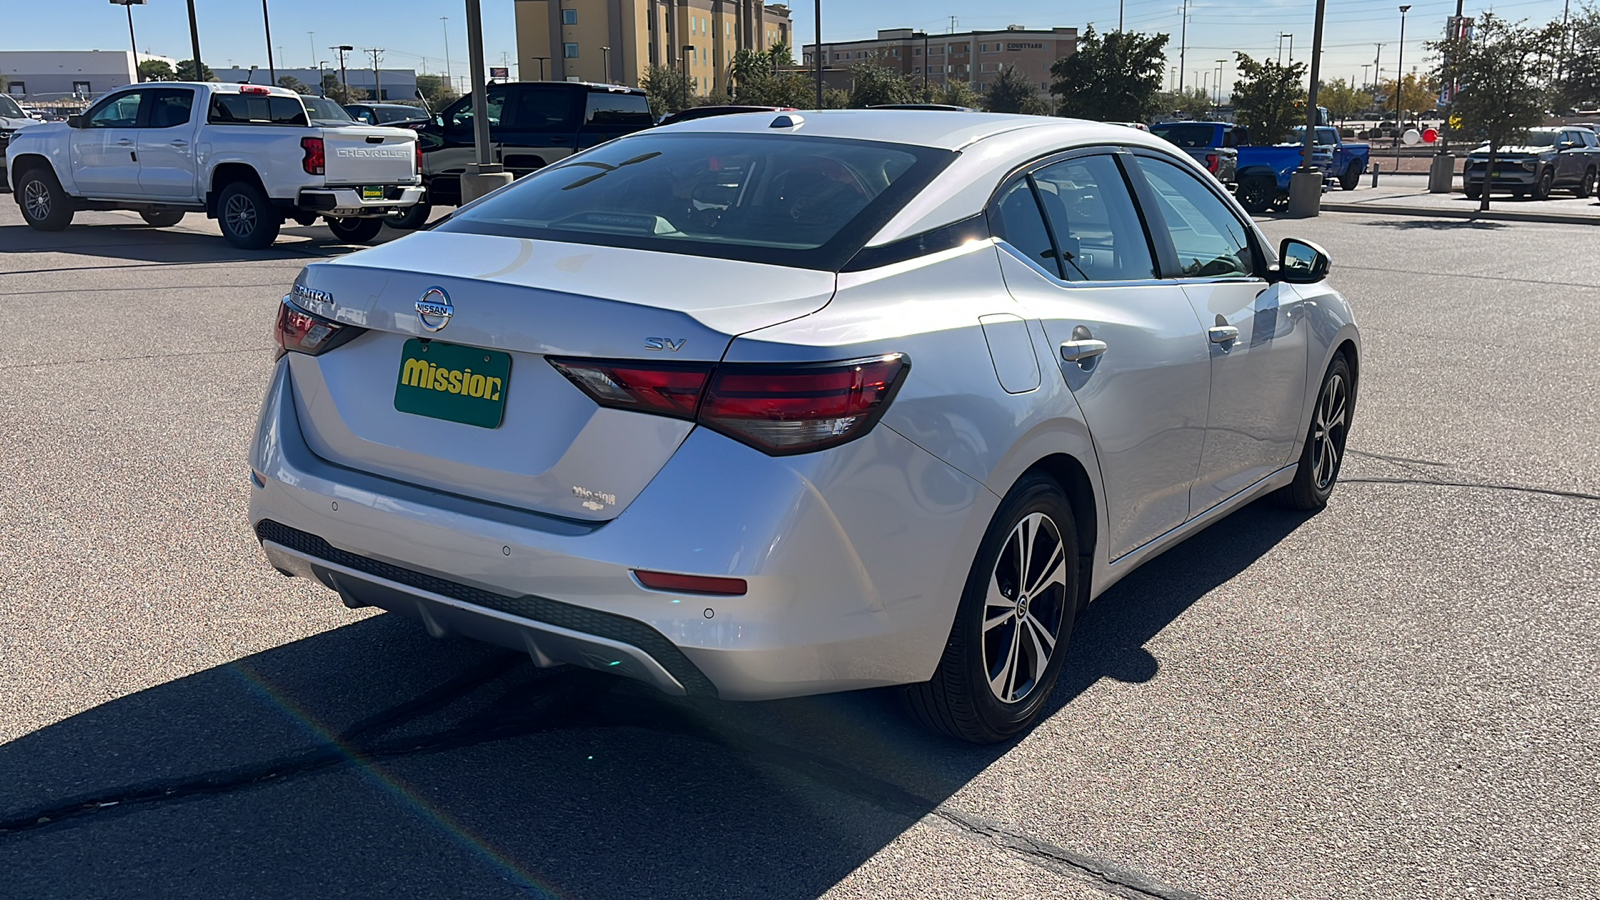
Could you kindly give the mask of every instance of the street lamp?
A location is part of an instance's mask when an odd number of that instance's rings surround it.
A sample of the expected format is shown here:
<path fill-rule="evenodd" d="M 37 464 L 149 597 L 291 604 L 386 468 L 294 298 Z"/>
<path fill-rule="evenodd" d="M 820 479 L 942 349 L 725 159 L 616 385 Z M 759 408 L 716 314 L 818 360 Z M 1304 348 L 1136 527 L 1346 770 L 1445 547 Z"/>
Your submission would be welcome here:
<path fill-rule="evenodd" d="M 682 77 L 682 109 L 687 109 L 690 103 L 689 86 L 689 66 L 692 55 L 695 51 L 694 45 L 685 44 L 680 55 L 680 73 Z"/>
<path fill-rule="evenodd" d="M 275 65 L 270 30 L 270 20 L 268 9 L 267 0 L 262 0 L 265 39 L 266 39 L 269 68 L 269 84 L 276 85 Z"/>
<path fill-rule="evenodd" d="M 601 48 L 603 59 L 603 81 L 606 83 L 611 83 L 611 71 L 609 67 L 609 53 L 611 49 L 609 46 L 602 46 Z"/>
<path fill-rule="evenodd" d="M 1400 32 L 1396 76 L 1396 112 L 1395 145 L 1397 165 L 1399 156 L 1400 136 L 1403 129 L 1403 114 L 1401 108 L 1403 93 L 1403 77 L 1404 73 L 1403 64 L 1404 34 L 1406 14 L 1411 7 L 1410 3 L 1398 7 L 1401 14 Z"/>
<path fill-rule="evenodd" d="M 1293 59 L 1293 33 L 1280 33 L 1279 38 L 1279 61 L 1281 65 L 1282 59 L 1283 39 L 1287 37 L 1289 45 L 1289 61 L 1292 65 Z"/>
<path fill-rule="evenodd" d="M 131 12 L 132 5 L 144 5 L 145 0 L 110 0 L 113 5 L 124 5 L 126 9 L 130 34 L 130 45 L 133 51 L 134 83 L 143 81 L 138 69 L 139 65 L 136 40 Z"/>
<path fill-rule="evenodd" d="M 1218 63 L 1217 71 L 1217 76 L 1215 88 L 1216 92 L 1216 102 L 1214 106 L 1214 114 L 1220 114 L 1221 87 L 1226 59 L 1219 59 L 1215 61 Z"/>
<path fill-rule="evenodd" d="M 318 84 L 319 96 L 326 98 L 326 75 L 324 70 L 327 60 L 317 60 L 316 65 L 318 72 Z"/>
<path fill-rule="evenodd" d="M 539 62 L 539 73 L 540 71 L 539 80 L 541 81 L 545 80 L 545 63 L 551 61 L 552 57 L 544 57 L 536 56 L 532 58 Z"/>
<path fill-rule="evenodd" d="M 448 36 L 448 16 L 441 16 L 440 19 L 444 36 L 444 44 L 446 64 L 445 71 L 445 84 L 447 89 L 452 87 L 451 74 L 451 69 Z"/>

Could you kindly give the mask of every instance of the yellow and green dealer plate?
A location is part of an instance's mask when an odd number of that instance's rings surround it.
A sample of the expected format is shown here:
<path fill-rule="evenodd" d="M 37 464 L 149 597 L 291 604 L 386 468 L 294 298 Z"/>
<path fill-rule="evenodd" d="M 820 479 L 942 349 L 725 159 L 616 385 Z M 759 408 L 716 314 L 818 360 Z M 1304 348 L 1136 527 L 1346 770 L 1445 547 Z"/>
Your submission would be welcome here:
<path fill-rule="evenodd" d="M 512 359 L 507 353 L 410 338 L 404 345 L 394 402 L 395 408 L 402 412 L 488 428 L 497 428 L 502 423 Z"/>
<path fill-rule="evenodd" d="M 361 190 L 362 200 L 383 200 L 386 192 L 383 186 L 362 186 Z"/>

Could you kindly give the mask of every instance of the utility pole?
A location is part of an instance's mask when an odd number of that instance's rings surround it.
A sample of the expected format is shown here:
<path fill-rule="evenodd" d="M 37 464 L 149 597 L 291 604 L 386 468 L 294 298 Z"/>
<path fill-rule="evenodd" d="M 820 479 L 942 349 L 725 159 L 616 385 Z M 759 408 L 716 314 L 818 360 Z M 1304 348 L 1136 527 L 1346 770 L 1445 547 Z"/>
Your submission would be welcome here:
<path fill-rule="evenodd" d="M 310 58 L 314 66 L 317 62 L 317 54 L 313 31 L 308 31 L 308 42 L 312 52 Z"/>
<path fill-rule="evenodd" d="M 372 54 L 373 61 L 374 85 L 374 93 L 373 100 L 376 102 L 381 102 L 383 98 L 381 90 L 381 81 L 379 65 L 380 61 L 380 54 L 387 48 L 365 48 L 363 52 L 367 52 Z"/>
<path fill-rule="evenodd" d="M 1403 113 L 1401 107 L 1403 95 L 1403 79 L 1404 75 L 1403 64 L 1404 35 L 1406 14 L 1411 7 L 1411 4 L 1399 5 L 1401 17 L 1397 67 L 1396 90 L 1396 109 L 1397 113 L 1395 135 L 1396 166 L 1398 170 L 1400 139 L 1403 128 Z M 1486 179 L 1485 186 L 1486 193 L 1488 183 Z"/>
<path fill-rule="evenodd" d="M 445 69 L 445 84 L 448 89 L 453 89 L 453 83 L 451 79 L 451 69 L 448 36 L 448 17 L 442 16 L 440 20 L 442 24 L 444 39 L 445 60 L 446 64 Z"/>
<path fill-rule="evenodd" d="M 203 74 L 204 70 L 201 59 L 201 54 L 194 0 L 187 0 L 188 13 L 194 66 L 194 73 L 196 81 L 205 81 Z"/>
<path fill-rule="evenodd" d="M 1181 12 L 1180 60 L 1178 68 L 1178 92 L 1181 96 L 1185 86 L 1184 79 L 1185 69 L 1184 71 L 1186 48 L 1186 28 L 1189 15 L 1188 10 L 1188 0 L 1183 0 Z"/>
<path fill-rule="evenodd" d="M 1379 87 L 1381 83 L 1381 69 L 1380 65 L 1381 55 L 1381 50 L 1385 43 L 1376 43 L 1376 47 L 1375 60 L 1373 66 L 1373 86 L 1372 97 L 1374 106 L 1376 106 Z"/>
<path fill-rule="evenodd" d="M 275 65 L 270 28 L 270 20 L 267 0 L 262 0 L 264 27 L 269 67 L 269 84 L 276 85 Z"/>
<path fill-rule="evenodd" d="M 1216 100 L 1214 113 L 1219 114 L 1220 110 L 1222 91 L 1222 80 L 1227 59 L 1217 59 L 1217 76 L 1215 85 L 1216 95 Z"/>
<path fill-rule="evenodd" d="M 815 0 L 814 7 L 817 51 L 815 60 L 816 68 L 815 76 L 816 80 L 816 109 L 822 109 L 824 89 L 823 84 L 823 64 L 824 48 L 822 37 L 821 0 Z M 951 16 L 952 30 L 954 26 L 955 17 Z"/>
<path fill-rule="evenodd" d="M 351 45 L 338 45 L 328 48 L 337 52 L 339 57 L 341 89 L 344 98 L 343 102 L 349 102 L 349 92 L 347 76 L 345 53 L 356 49 Z"/>

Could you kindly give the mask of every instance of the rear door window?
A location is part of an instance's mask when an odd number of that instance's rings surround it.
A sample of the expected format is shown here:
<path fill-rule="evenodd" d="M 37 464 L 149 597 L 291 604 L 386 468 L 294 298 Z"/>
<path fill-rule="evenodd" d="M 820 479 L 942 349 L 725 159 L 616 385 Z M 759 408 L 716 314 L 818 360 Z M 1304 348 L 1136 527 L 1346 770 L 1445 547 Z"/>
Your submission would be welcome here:
<path fill-rule="evenodd" d="M 191 117 L 194 95 L 193 89 L 173 88 L 161 88 L 152 91 L 148 107 L 147 127 L 155 129 L 175 127 L 188 124 Z"/>
<path fill-rule="evenodd" d="M 469 94 L 451 111 L 446 119 L 447 130 L 460 133 L 469 133 L 473 130 L 474 105 Z M 503 123 L 506 100 L 506 89 L 502 86 L 487 88 L 485 96 L 487 118 L 491 128 L 498 129 Z"/>
<path fill-rule="evenodd" d="M 1061 253 L 1064 276 L 1068 281 L 1122 281 L 1154 279 L 1156 266 L 1128 187 L 1114 159 L 1108 155 L 1093 155 L 1051 164 L 1033 174 L 1038 196 Z"/>
<path fill-rule="evenodd" d="M 588 93 L 587 107 L 585 118 L 586 123 L 605 126 L 629 126 L 642 128 L 652 126 L 653 120 L 646 95 L 617 92 L 596 92 Z"/>
<path fill-rule="evenodd" d="M 998 201 L 993 205 L 990 215 L 991 226 L 996 236 L 1003 240 L 1025 259 L 1042 267 L 1057 277 L 1062 276 L 1055 247 L 1029 179 L 1023 177 L 1002 192 Z"/>
<path fill-rule="evenodd" d="M 578 92 L 566 89 L 533 88 L 515 91 L 513 95 L 514 108 L 510 116 L 512 126 L 521 131 L 556 132 L 575 132 L 578 125 L 575 106 L 578 99 Z"/>

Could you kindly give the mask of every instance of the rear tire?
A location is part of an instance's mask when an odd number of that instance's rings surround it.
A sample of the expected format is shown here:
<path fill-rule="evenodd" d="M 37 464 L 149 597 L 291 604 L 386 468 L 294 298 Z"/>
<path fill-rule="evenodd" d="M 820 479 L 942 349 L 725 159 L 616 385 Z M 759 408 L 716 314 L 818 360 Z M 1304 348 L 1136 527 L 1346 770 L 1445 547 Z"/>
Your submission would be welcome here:
<path fill-rule="evenodd" d="M 1005 741 L 1035 724 L 1057 681 L 1075 620 L 1080 576 L 1075 522 L 1068 499 L 1054 480 L 1038 474 L 1026 477 L 1011 489 L 996 513 L 974 559 L 939 666 L 930 682 L 907 686 L 905 698 L 912 715 L 929 728 L 976 744 Z"/>
<path fill-rule="evenodd" d="M 283 221 L 282 213 L 273 206 L 261 190 L 249 182 L 235 181 L 223 188 L 217 200 L 217 212 L 219 225 L 225 239 L 239 249 L 265 249 L 276 240 Z"/>
<path fill-rule="evenodd" d="M 1339 182 L 1341 189 L 1347 191 L 1355 190 L 1359 185 L 1359 181 L 1365 169 L 1359 161 L 1353 161 L 1347 168 L 1344 174 L 1340 177 Z"/>
<path fill-rule="evenodd" d="M 1579 183 L 1574 189 L 1575 196 L 1579 198 L 1586 198 L 1594 194 L 1600 183 L 1600 174 L 1595 167 L 1590 167 L 1585 172 Z"/>
<path fill-rule="evenodd" d="M 1294 482 L 1276 492 L 1280 502 L 1289 508 L 1303 510 L 1319 510 L 1325 507 L 1335 486 L 1344 457 L 1347 435 L 1353 412 L 1356 389 L 1348 359 L 1341 353 L 1332 361 L 1319 389 Z"/>
<path fill-rule="evenodd" d="M 1277 189 L 1276 181 L 1260 177 L 1249 177 L 1240 182 L 1236 191 L 1236 197 L 1244 208 L 1252 214 L 1264 213 L 1270 210 L 1276 199 Z"/>
<path fill-rule="evenodd" d="M 328 227 L 341 242 L 355 244 L 368 243 L 379 234 L 383 226 L 383 219 L 379 217 L 370 217 L 360 218 L 353 217 L 349 218 L 327 218 Z"/>
<path fill-rule="evenodd" d="M 413 230 L 423 227 L 431 216 L 433 209 L 432 204 L 425 202 L 420 202 L 402 212 L 392 213 L 381 220 L 390 227 L 399 230 Z"/>
<path fill-rule="evenodd" d="M 184 217 L 185 213 L 181 211 L 146 211 L 139 214 L 146 223 L 153 227 L 171 227 L 180 223 Z"/>
<path fill-rule="evenodd" d="M 38 231 L 51 232 L 61 231 L 70 225 L 75 211 L 71 198 L 66 194 L 52 170 L 42 167 L 36 167 L 23 173 L 13 189 L 24 219 L 28 225 Z"/>

